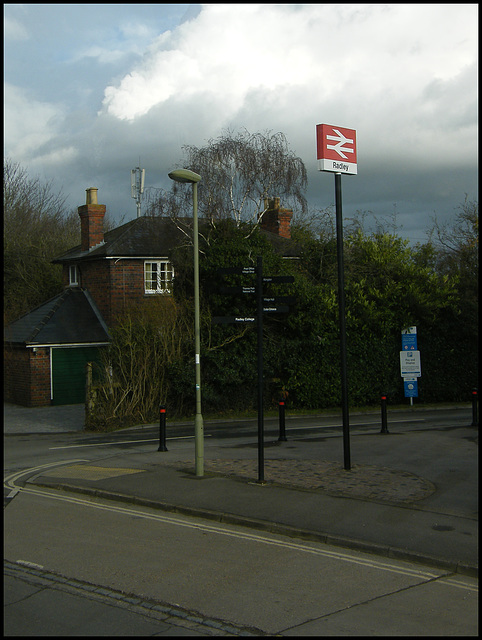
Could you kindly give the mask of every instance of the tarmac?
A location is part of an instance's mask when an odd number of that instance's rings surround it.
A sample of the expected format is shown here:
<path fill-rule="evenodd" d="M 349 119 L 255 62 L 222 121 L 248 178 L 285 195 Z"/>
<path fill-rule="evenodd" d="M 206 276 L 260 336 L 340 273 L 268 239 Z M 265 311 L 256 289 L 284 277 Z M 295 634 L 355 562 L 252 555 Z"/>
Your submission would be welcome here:
<path fill-rule="evenodd" d="M 286 417 L 286 442 L 278 441 L 274 422 L 266 421 L 263 474 L 264 482 L 260 482 L 255 420 L 252 436 L 210 439 L 208 421 L 204 425 L 204 476 L 196 476 L 193 439 L 176 439 L 174 426 L 168 425 L 167 451 L 157 451 L 157 443 L 126 447 L 95 461 L 55 467 L 30 478 L 28 482 L 53 489 L 79 493 L 251 528 L 424 564 L 472 576 L 478 576 L 478 426 L 471 425 L 471 412 L 469 406 L 461 408 L 449 426 L 423 422 L 423 414 L 409 410 L 388 416 L 388 433 L 380 433 L 380 426 L 351 428 L 351 469 L 344 469 L 341 429 L 313 429 L 312 433 L 298 432 L 295 417 Z M 37 428 L 43 433 L 83 430 L 83 409 L 82 405 L 33 409 L 4 405 L 5 433 L 28 433 Z"/>

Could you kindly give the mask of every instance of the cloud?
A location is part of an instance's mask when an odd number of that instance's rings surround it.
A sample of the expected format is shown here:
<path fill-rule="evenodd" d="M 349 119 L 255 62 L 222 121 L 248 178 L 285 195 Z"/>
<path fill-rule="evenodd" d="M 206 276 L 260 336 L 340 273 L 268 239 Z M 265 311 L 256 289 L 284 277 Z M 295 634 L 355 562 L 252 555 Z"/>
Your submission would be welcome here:
<path fill-rule="evenodd" d="M 98 27 L 86 39 L 87 43 L 80 46 L 75 50 L 69 61 L 74 63 L 87 58 L 95 58 L 99 64 L 113 64 L 125 59 L 130 60 L 132 56 L 141 57 L 146 47 L 146 42 L 152 41 L 156 35 L 154 28 L 145 23 L 135 21 L 122 23 L 117 27 L 105 28 L 101 31 Z"/>
<path fill-rule="evenodd" d="M 4 36 L 6 40 L 18 41 L 27 40 L 29 37 L 28 31 L 22 23 L 14 18 L 10 16 L 4 16 Z"/>
<path fill-rule="evenodd" d="M 53 136 L 55 123 L 61 112 L 58 106 L 33 100 L 26 91 L 12 85 L 5 84 L 5 128 L 8 140 L 13 143 L 8 149 L 8 154 L 14 158 L 27 158 L 34 153 Z"/>
<path fill-rule="evenodd" d="M 149 48 L 140 64 L 124 77 L 118 85 L 110 85 L 105 92 L 104 107 L 107 112 L 121 119 L 132 120 L 147 113 L 150 109 L 174 97 L 189 100 L 193 95 L 217 96 L 218 107 L 226 112 L 233 113 L 241 106 L 246 95 L 253 88 L 266 86 L 273 87 L 296 81 L 297 85 L 304 81 L 302 69 L 309 60 L 303 51 L 296 51 L 296 47 L 271 45 L 276 40 L 287 42 L 289 23 L 284 17 L 280 20 L 278 14 L 280 10 L 266 5 L 239 5 L 235 7 L 221 4 L 206 6 L 196 18 L 184 23 L 174 30 L 163 33 Z M 273 26 L 276 37 L 272 38 L 265 25 L 276 19 L 277 24 Z"/>
<path fill-rule="evenodd" d="M 477 71 L 474 55 L 476 44 L 476 26 L 467 24 L 467 16 L 457 5 L 446 5 L 440 11 L 432 5 L 217 5 L 205 5 L 196 18 L 160 35 L 147 50 L 141 61 L 116 84 L 111 84 L 105 89 L 103 112 L 130 123 L 143 117 L 153 109 L 182 104 L 192 105 L 194 120 L 209 103 L 214 130 L 224 125 L 244 124 L 247 120 L 269 127 L 272 121 L 286 128 L 294 121 L 300 128 L 301 116 L 312 119 L 312 123 L 324 121 L 362 129 L 364 151 L 389 153 L 403 148 L 403 158 L 407 156 L 407 139 L 410 143 L 408 155 L 415 159 L 427 154 L 428 144 L 438 160 L 440 156 L 442 135 L 452 157 L 475 153 L 476 102 L 471 84 L 476 81 Z"/>
<path fill-rule="evenodd" d="M 98 186 L 101 199 L 111 208 L 123 213 L 130 205 L 130 170 L 140 162 L 146 169 L 146 185 L 169 187 L 168 172 L 180 161 L 184 144 L 202 146 L 226 130 L 283 131 L 294 153 L 302 158 L 309 172 L 308 197 L 317 206 L 328 206 L 333 200 L 332 177 L 316 170 L 315 125 L 322 122 L 358 129 L 359 175 L 343 181 L 347 212 L 358 209 L 391 211 L 395 202 L 401 215 L 414 216 L 444 208 L 449 213 L 477 183 L 477 5 L 384 4 L 209 4 L 190 8 L 182 21 L 180 5 L 144 5 L 142 17 L 127 10 L 113 20 L 110 5 L 96 5 L 90 29 L 82 5 L 67 5 L 62 20 L 71 30 L 50 49 L 53 32 L 60 31 L 54 8 L 45 28 L 51 30 L 38 45 L 44 54 L 38 66 L 55 72 L 55 84 L 44 76 L 30 81 L 36 92 L 10 86 L 6 95 L 8 146 L 15 160 L 46 165 L 71 190 L 75 206 L 88 186 Z M 36 65 L 29 65 L 19 70 L 34 75 Z M 21 60 L 22 49 L 14 49 L 14 61 Z M 74 30 L 71 24 L 73 15 L 80 22 Z M 175 19 L 168 20 L 169 12 L 175 12 Z"/>
<path fill-rule="evenodd" d="M 197 18 L 161 35 L 151 46 L 141 62 L 116 85 L 110 85 L 106 90 L 104 105 L 108 112 L 122 119 L 131 120 L 144 114 L 152 107 L 167 100 L 172 96 L 212 92 L 240 107 L 248 91 L 261 87 L 272 90 L 279 86 L 304 86 L 315 82 L 322 97 L 342 94 L 347 101 L 360 95 L 365 98 L 398 89 L 416 93 L 428 77 L 448 78 L 456 74 L 463 65 L 471 62 L 470 46 L 475 44 L 466 32 L 467 25 L 457 17 L 458 7 L 450 6 L 443 11 L 443 20 L 434 23 L 434 12 L 429 8 L 398 5 L 302 5 L 298 8 L 291 5 L 234 5 L 218 4 L 204 6 Z M 439 37 L 446 28 L 451 30 L 451 47 Z"/>

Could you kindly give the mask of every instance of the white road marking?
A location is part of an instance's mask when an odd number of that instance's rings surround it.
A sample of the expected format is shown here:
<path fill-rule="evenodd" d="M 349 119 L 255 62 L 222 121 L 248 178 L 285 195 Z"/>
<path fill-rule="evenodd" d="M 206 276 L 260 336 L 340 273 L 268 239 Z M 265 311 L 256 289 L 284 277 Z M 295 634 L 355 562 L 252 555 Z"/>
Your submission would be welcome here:
<path fill-rule="evenodd" d="M 31 568 L 40 569 L 42 569 L 45 568 L 41 565 L 28 561 L 19 559 L 19 560 L 16 561 L 17 564 Z"/>
<path fill-rule="evenodd" d="M 63 461 L 54 463 L 48 463 L 14 473 L 4 478 L 4 488 L 20 491 L 24 489 L 14 483 L 17 480 L 24 475 L 28 475 L 36 472 L 40 472 L 54 466 L 69 465 L 74 463 L 85 462 L 89 462 L 88 460 L 82 459 L 78 459 L 74 460 Z"/>
<path fill-rule="evenodd" d="M 342 428 L 342 424 L 333 424 L 331 425 L 322 425 L 310 426 L 291 427 L 287 426 L 287 432 L 292 431 L 308 430 L 315 429 Z M 350 423 L 350 428 L 355 428 L 367 426 L 381 426 L 380 420 L 376 421 L 359 423 Z M 388 421 L 388 425 L 392 425 L 400 423 L 404 423 L 425 422 L 425 419 L 411 419 L 407 420 L 401 419 L 403 420 L 392 420 Z"/>
<path fill-rule="evenodd" d="M 150 442 L 157 442 L 160 438 L 152 438 L 152 439 L 121 441 L 110 442 L 102 443 L 84 444 L 66 445 L 62 446 L 50 447 L 49 450 L 57 450 L 77 448 L 97 447 L 106 446 L 114 446 L 124 444 L 134 444 Z M 335 424 L 331 425 L 319 425 L 302 427 L 288 427 L 288 431 L 305 431 L 319 429 L 340 428 L 343 426 L 339 424 Z M 349 426 L 353 428 L 375 425 L 376 426 L 380 426 L 380 421 L 373 421 L 375 422 L 353 423 Z M 410 419 L 408 420 L 392 420 L 388 423 L 391 425 L 408 422 L 412 423 L 417 422 L 425 422 L 425 419 Z M 196 437 L 194 436 L 177 436 L 167 437 L 166 440 L 171 440 L 192 439 Z M 214 436 L 211 434 L 204 434 L 205 439 Z"/>
<path fill-rule="evenodd" d="M 139 440 L 123 441 L 119 441 L 103 443 L 84 444 L 66 445 L 64 446 L 50 447 L 49 450 L 69 449 L 74 448 L 101 447 L 99 446 L 113 446 L 123 444 L 132 444 L 147 442 L 158 442 L 160 438 L 156 438 L 152 439 Z M 195 439 L 195 435 L 191 436 L 187 436 L 169 437 L 165 440 Z M 203 437 L 211 437 L 208 433 Z"/>

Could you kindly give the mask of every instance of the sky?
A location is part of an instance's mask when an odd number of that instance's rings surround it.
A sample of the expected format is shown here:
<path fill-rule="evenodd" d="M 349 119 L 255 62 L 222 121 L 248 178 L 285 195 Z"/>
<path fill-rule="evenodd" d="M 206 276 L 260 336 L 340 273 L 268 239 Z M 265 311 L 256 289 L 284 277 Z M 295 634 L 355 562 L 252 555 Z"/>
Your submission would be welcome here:
<path fill-rule="evenodd" d="M 4 4 L 4 155 L 64 193 L 72 210 L 85 203 L 85 189 L 97 186 L 99 203 L 105 204 L 112 222 L 125 222 L 137 216 L 136 201 L 131 198 L 130 169 L 145 168 L 145 187 L 170 188 L 168 172 L 182 164 L 184 144 L 202 147 L 226 131 L 283 132 L 293 153 L 304 161 L 308 174 L 307 199 L 311 209 L 325 209 L 335 204 L 334 174 L 317 170 L 315 125 L 324 123 L 357 130 L 357 175 L 341 176 L 344 223 L 361 211 L 368 225 L 376 219 L 395 219 L 398 234 L 414 243 L 425 241 L 435 216 L 440 224 L 451 223 L 465 197 L 478 200 L 478 4 L 222 4 Z"/>

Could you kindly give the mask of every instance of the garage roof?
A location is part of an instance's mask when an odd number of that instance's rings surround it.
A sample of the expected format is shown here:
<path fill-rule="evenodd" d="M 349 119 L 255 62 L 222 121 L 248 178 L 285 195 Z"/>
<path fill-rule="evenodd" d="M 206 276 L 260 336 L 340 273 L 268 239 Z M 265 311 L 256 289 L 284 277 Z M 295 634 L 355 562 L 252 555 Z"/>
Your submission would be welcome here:
<path fill-rule="evenodd" d="M 81 344 L 104 343 L 109 342 L 110 338 L 107 327 L 97 307 L 88 292 L 80 288 L 68 288 L 61 293 L 5 327 L 5 342 L 10 343 L 19 343 L 28 346 L 56 344 Z"/>

